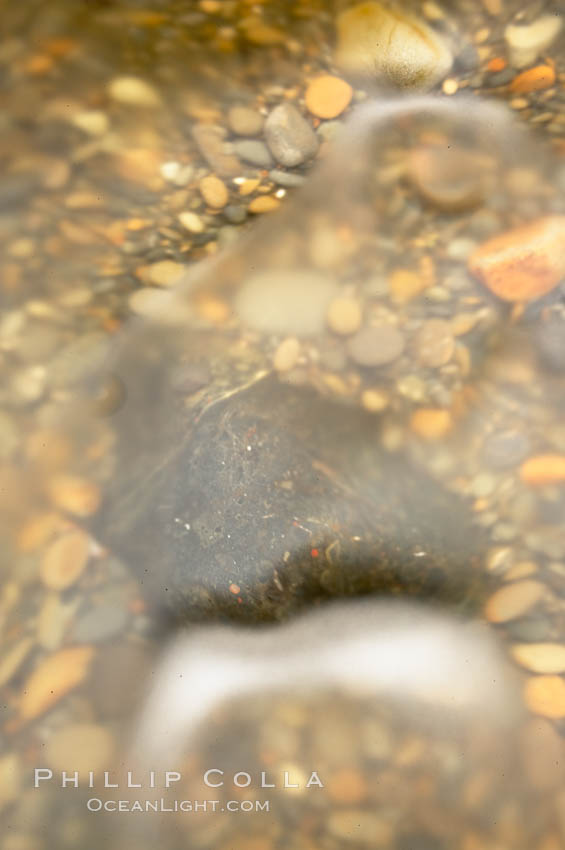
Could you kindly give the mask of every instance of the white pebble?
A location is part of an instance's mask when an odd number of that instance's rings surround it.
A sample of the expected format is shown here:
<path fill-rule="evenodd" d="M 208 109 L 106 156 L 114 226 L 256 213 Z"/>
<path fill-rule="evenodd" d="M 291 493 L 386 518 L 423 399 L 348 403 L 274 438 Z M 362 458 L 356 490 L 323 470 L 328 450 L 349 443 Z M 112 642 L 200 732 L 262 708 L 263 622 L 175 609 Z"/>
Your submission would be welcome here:
<path fill-rule="evenodd" d="M 115 77 L 108 85 L 108 93 L 111 98 L 117 102 L 133 106 L 153 108 L 159 106 L 161 103 L 160 95 L 154 87 L 145 81 L 135 76 Z"/>
<path fill-rule="evenodd" d="M 508 50 L 510 64 L 515 68 L 524 68 L 536 61 L 539 55 L 549 47 L 557 37 L 562 29 L 563 19 L 557 15 L 547 14 L 539 18 L 529 25 L 511 24 L 506 27 L 504 35 Z"/>

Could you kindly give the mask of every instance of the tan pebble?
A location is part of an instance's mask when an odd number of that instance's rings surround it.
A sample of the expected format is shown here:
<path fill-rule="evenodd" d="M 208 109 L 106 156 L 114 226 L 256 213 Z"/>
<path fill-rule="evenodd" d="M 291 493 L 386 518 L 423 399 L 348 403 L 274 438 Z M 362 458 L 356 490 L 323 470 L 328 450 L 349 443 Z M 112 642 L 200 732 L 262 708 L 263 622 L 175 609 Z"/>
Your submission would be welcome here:
<path fill-rule="evenodd" d="M 524 696 L 526 704 L 533 713 L 552 719 L 557 719 L 565 717 L 565 682 L 560 676 L 552 675 L 530 677 L 525 684 Z"/>
<path fill-rule="evenodd" d="M 246 196 L 253 193 L 260 185 L 260 179 L 254 178 L 249 178 L 251 179 L 246 179 L 243 183 L 239 184 L 239 194 L 242 196 Z"/>
<path fill-rule="evenodd" d="M 66 465 L 72 456 L 72 448 L 67 438 L 63 434 L 52 429 L 42 428 L 32 432 L 26 441 L 25 447 L 27 456 L 35 465 L 47 470 L 56 470 Z"/>
<path fill-rule="evenodd" d="M 565 216 L 549 216 L 515 228 L 489 240 L 472 253 L 468 262 L 471 273 L 480 279 L 494 294 L 507 301 L 522 301 L 540 297 L 553 289 L 565 274 Z"/>
<path fill-rule="evenodd" d="M 415 339 L 416 354 L 420 363 L 425 367 L 438 368 L 448 363 L 452 358 L 455 348 L 455 343 L 451 331 L 450 323 L 440 319 L 430 319 L 423 324 L 417 333 Z"/>
<path fill-rule="evenodd" d="M 352 87 L 346 82 L 338 77 L 330 75 L 323 75 L 311 81 L 308 86 L 305 93 L 305 103 L 310 113 L 320 118 L 327 119 L 335 118 L 343 112 L 350 103 L 353 93 Z"/>
<path fill-rule="evenodd" d="M 116 77 L 111 81 L 108 87 L 108 93 L 111 98 L 121 103 L 134 106 L 147 107 L 153 108 L 160 105 L 161 101 L 160 97 L 156 89 L 148 83 L 138 77 L 130 76 Z"/>
<path fill-rule="evenodd" d="M 255 136 L 259 134 L 263 128 L 264 120 L 263 116 L 256 110 L 246 106 L 239 105 L 235 105 L 229 109 L 228 116 L 228 123 L 232 131 L 238 135 L 245 136 Z"/>
<path fill-rule="evenodd" d="M 20 757 L 15 753 L 5 753 L 0 758 L 0 809 L 9 803 L 14 801 L 19 797 L 22 785 L 23 773 Z"/>
<path fill-rule="evenodd" d="M 37 621 L 37 639 L 39 646 L 52 652 L 61 646 L 70 617 L 77 607 L 77 600 L 69 606 L 64 606 L 59 593 L 54 592 L 47 594 L 40 609 Z"/>
<path fill-rule="evenodd" d="M 114 159 L 114 167 L 119 176 L 127 180 L 143 185 L 152 190 L 158 190 L 163 184 L 160 174 L 160 168 L 162 159 L 158 151 L 142 148 L 132 148 L 120 152 Z"/>
<path fill-rule="evenodd" d="M 378 389 L 367 389 L 362 393 L 361 400 L 362 406 L 367 410 L 373 413 L 381 412 L 387 408 L 390 402 L 390 397 L 385 391 Z"/>
<path fill-rule="evenodd" d="M 485 176 L 493 165 L 492 161 L 467 149 L 455 147 L 449 148 L 429 145 L 420 147 L 412 151 L 409 160 L 409 176 L 417 189 L 424 199 L 438 208 L 449 212 L 463 210 L 477 206 L 482 200 L 486 191 Z"/>
<path fill-rule="evenodd" d="M 544 486 L 550 484 L 554 484 L 565 481 L 565 455 L 541 455 L 530 458 L 524 462 L 520 468 L 520 477 L 523 482 L 531 486 Z"/>
<path fill-rule="evenodd" d="M 214 324 L 222 324 L 227 321 L 230 315 L 230 309 L 228 304 L 222 299 L 210 296 L 199 298 L 196 304 L 197 310 L 200 317 Z"/>
<path fill-rule="evenodd" d="M 191 211 L 186 211 L 178 214 L 178 219 L 182 227 L 191 233 L 203 233 L 205 226 L 201 218 L 195 213 Z"/>
<path fill-rule="evenodd" d="M 172 260 L 162 260 L 154 263 L 147 268 L 147 278 L 153 284 L 159 286 L 173 286 L 180 278 L 185 270 L 185 266 Z"/>
<path fill-rule="evenodd" d="M 115 743 L 113 736 L 106 727 L 90 723 L 75 723 L 56 730 L 47 740 L 44 750 L 46 763 L 52 770 L 85 773 L 109 768 L 114 751 Z"/>
<path fill-rule="evenodd" d="M 555 643 L 529 643 L 527 644 L 517 644 L 513 646 L 511 652 L 514 659 L 517 663 L 531 672 L 547 674 L 565 672 L 565 646 Z"/>
<path fill-rule="evenodd" d="M 17 539 L 18 549 L 22 552 L 31 552 L 46 544 L 57 532 L 63 528 L 66 522 L 60 515 L 54 512 L 44 512 L 33 517 L 26 521 L 19 531 Z"/>
<path fill-rule="evenodd" d="M 503 5 L 503 0 L 481 0 L 483 6 L 488 13 L 494 16 L 498 16 L 502 13 Z"/>
<path fill-rule="evenodd" d="M 223 208 L 229 202 L 229 193 L 227 188 L 221 179 L 214 175 L 208 175 L 201 179 L 199 185 L 200 192 L 207 205 L 213 208 L 218 209 Z"/>
<path fill-rule="evenodd" d="M 511 567 L 504 575 L 504 581 L 513 581 L 525 578 L 538 572 L 538 566 L 533 562 L 523 561 L 525 562 L 520 562 Z"/>
<path fill-rule="evenodd" d="M 43 659 L 29 677 L 23 690 L 20 702 L 20 717 L 25 720 L 31 720 L 47 711 L 69 692 L 82 683 L 88 672 L 90 664 L 94 656 L 94 648 L 89 646 L 79 646 L 64 649 Z"/>
<path fill-rule="evenodd" d="M 281 372 L 285 372 L 291 370 L 297 363 L 300 353 L 300 342 L 294 337 L 288 337 L 279 344 L 273 356 L 273 365 L 276 371 Z"/>
<path fill-rule="evenodd" d="M 451 331 L 454 336 L 462 336 L 470 332 L 476 325 L 479 319 L 478 313 L 462 313 L 455 316 L 451 321 Z"/>
<path fill-rule="evenodd" d="M 326 791 L 330 800 L 340 805 L 352 805 L 360 803 L 367 797 L 368 791 L 366 780 L 360 772 L 353 768 L 343 768 L 336 771 L 331 775 L 326 784 Z"/>
<path fill-rule="evenodd" d="M 555 788 L 562 787 L 565 780 L 565 744 L 562 738 L 548 721 L 538 718 L 531 718 L 520 734 L 521 753 L 528 782 L 532 784 L 536 790 L 545 792 Z"/>
<path fill-rule="evenodd" d="M 6 685 L 19 670 L 33 648 L 34 642 L 32 638 L 26 637 L 19 641 L 10 650 L 4 650 L 0 663 L 0 687 Z"/>
<path fill-rule="evenodd" d="M 265 195 L 254 198 L 250 203 L 248 207 L 248 212 L 255 214 L 267 213 L 276 210 L 280 205 L 280 201 L 276 198 L 270 195 Z"/>
<path fill-rule="evenodd" d="M 87 517 L 96 513 L 100 504 L 100 490 L 95 483 L 79 477 L 61 474 L 51 478 L 48 483 L 48 493 L 53 503 L 57 508 L 79 517 Z"/>
<path fill-rule="evenodd" d="M 451 429 L 453 424 L 450 410 L 429 408 L 422 408 L 415 411 L 411 416 L 410 423 L 412 431 L 418 436 L 426 440 L 435 441 L 442 439 Z"/>
<path fill-rule="evenodd" d="M 423 275 L 408 269 L 396 269 L 390 276 L 388 282 L 390 296 L 392 301 L 397 304 L 402 304 L 410 301 L 416 297 L 428 287 L 428 283 Z"/>
<path fill-rule="evenodd" d="M 545 586 L 539 582 L 531 580 L 525 580 L 512 584 L 506 585 L 497 590 L 488 600 L 485 607 L 485 615 L 488 621 L 494 623 L 504 623 L 522 616 L 532 608 L 545 596 L 546 590 Z"/>
<path fill-rule="evenodd" d="M 76 529 L 65 534 L 53 541 L 49 546 L 43 556 L 40 568 L 40 576 L 44 585 L 53 590 L 63 590 L 75 583 L 83 572 L 88 560 L 90 547 L 90 540 L 88 535 L 80 529 Z"/>
<path fill-rule="evenodd" d="M 355 298 L 341 297 L 337 297 L 330 302 L 327 315 L 327 322 L 330 329 L 336 333 L 342 335 L 349 335 L 356 332 L 360 328 L 362 321 L 362 311 L 360 303 Z"/>

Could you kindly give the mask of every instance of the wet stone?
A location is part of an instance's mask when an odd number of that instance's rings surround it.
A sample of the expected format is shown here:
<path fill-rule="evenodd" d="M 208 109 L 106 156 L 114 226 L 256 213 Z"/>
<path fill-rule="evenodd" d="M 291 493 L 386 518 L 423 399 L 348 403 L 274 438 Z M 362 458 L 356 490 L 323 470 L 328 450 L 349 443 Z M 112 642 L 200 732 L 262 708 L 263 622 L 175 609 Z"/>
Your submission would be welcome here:
<path fill-rule="evenodd" d="M 122 602 L 95 604 L 85 614 L 78 616 L 73 631 L 74 641 L 88 643 L 99 643 L 115 637 L 124 630 L 129 619 L 129 615 Z"/>
<path fill-rule="evenodd" d="M 145 646 L 131 643 L 119 643 L 109 652 L 102 652 L 94 660 L 91 674 L 93 703 L 102 718 L 112 718 L 130 715 L 139 700 L 144 687 L 145 677 L 151 659 Z"/>
<path fill-rule="evenodd" d="M 236 297 L 235 306 L 241 320 L 253 328 L 269 333 L 292 333 L 302 336 L 312 335 L 321 332 L 325 325 L 326 309 L 335 291 L 335 284 L 331 278 L 319 273 L 289 270 L 285 272 L 275 270 L 255 275 L 248 280 Z"/>
<path fill-rule="evenodd" d="M 510 61 L 514 68 L 524 68 L 531 64 L 555 41 L 563 26 L 563 20 L 556 14 L 547 14 L 530 23 L 525 24 L 521 23 L 511 24 L 506 27 L 504 35 L 509 55 Z"/>
<path fill-rule="evenodd" d="M 317 137 L 309 123 L 292 104 L 287 103 L 275 107 L 269 115 L 265 124 L 265 136 L 267 144 L 273 156 L 277 162 L 287 167 L 293 167 L 301 164 L 317 154 L 318 144 Z"/>
<path fill-rule="evenodd" d="M 228 115 L 228 123 L 230 128 L 236 135 L 245 136 L 255 136 L 259 134 L 263 128 L 264 120 L 263 116 L 258 112 L 246 106 L 237 105 L 230 108 Z"/>
<path fill-rule="evenodd" d="M 357 332 L 348 342 L 348 354 L 358 365 L 370 367 L 386 365 L 397 359 L 404 352 L 404 338 L 400 331 L 389 325 L 366 327 Z"/>
<path fill-rule="evenodd" d="M 264 143 L 258 140 L 247 139 L 234 142 L 234 150 L 238 157 L 243 161 L 262 168 L 269 169 L 273 164 L 273 160 L 268 148 Z"/>
<path fill-rule="evenodd" d="M 347 9 L 339 14 L 336 22 L 337 40 L 335 59 L 336 65 L 347 74 L 386 82 L 400 88 L 428 89 L 432 87 L 448 73 L 452 63 L 452 57 L 447 46 L 438 34 L 421 19 L 398 7 L 392 8 L 376 2 L 364 2 Z"/>
<path fill-rule="evenodd" d="M 545 617 L 525 617 L 508 624 L 506 628 L 506 633 L 511 639 L 527 642 L 534 642 L 546 640 L 551 636 L 553 627 L 551 622 Z"/>
<path fill-rule="evenodd" d="M 549 370 L 562 373 L 565 372 L 565 315 L 561 312 L 551 312 L 548 317 L 540 321 L 537 326 L 535 332 L 535 342 L 542 362 Z"/>
<path fill-rule="evenodd" d="M 143 578 L 143 589 L 150 606 L 171 606 L 178 616 L 195 620 L 223 615 L 251 622 L 280 619 L 315 599 L 398 588 L 410 596 L 465 599 L 466 605 L 476 604 L 478 571 L 465 568 L 475 557 L 482 538 L 466 524 L 460 503 L 409 464 L 388 455 L 375 441 L 375 419 L 371 413 L 314 397 L 308 389 L 282 385 L 275 377 L 266 378 L 212 406 L 187 433 L 184 417 L 165 416 L 169 428 L 151 440 L 157 469 L 150 486 L 134 487 L 130 476 L 115 476 L 95 525 L 97 538 L 120 554 Z M 135 433 L 126 417 L 117 455 L 126 459 Z M 310 527 L 308 516 L 325 516 L 324 526 Z M 341 553 L 338 561 L 325 554 L 331 545 Z M 135 492 L 135 513 L 126 508 Z M 132 423 L 139 420 L 135 408 L 129 409 Z M 319 437 L 319 422 L 324 421 L 324 440 Z M 364 492 L 364 508 L 360 511 L 359 492 Z M 417 555 L 425 546 L 426 558 Z"/>
<path fill-rule="evenodd" d="M 223 209 L 223 213 L 226 219 L 232 224 L 240 224 L 244 222 L 247 217 L 247 213 L 246 209 L 243 205 L 235 204 L 229 204 Z"/>
<path fill-rule="evenodd" d="M 225 130 L 215 125 L 196 125 L 192 130 L 192 136 L 200 152 L 212 170 L 222 177 L 237 176 L 241 170 L 240 162 L 234 154 L 226 153 L 224 148 L 225 138 Z"/>
<path fill-rule="evenodd" d="M 447 364 L 452 358 L 455 348 L 455 343 L 450 323 L 440 319 L 431 319 L 423 324 L 416 336 L 415 343 L 416 356 L 423 366 L 431 368 L 438 368 Z"/>
<path fill-rule="evenodd" d="M 278 169 L 274 169 L 269 172 L 269 176 L 271 180 L 281 186 L 291 188 L 302 186 L 306 178 L 302 175 L 288 172 Z"/>
<path fill-rule="evenodd" d="M 482 452 L 485 462 L 490 466 L 499 469 L 509 468 L 520 464 L 528 455 L 530 451 L 530 441 L 526 433 L 513 429 L 508 429 L 492 433 L 485 439 Z"/>

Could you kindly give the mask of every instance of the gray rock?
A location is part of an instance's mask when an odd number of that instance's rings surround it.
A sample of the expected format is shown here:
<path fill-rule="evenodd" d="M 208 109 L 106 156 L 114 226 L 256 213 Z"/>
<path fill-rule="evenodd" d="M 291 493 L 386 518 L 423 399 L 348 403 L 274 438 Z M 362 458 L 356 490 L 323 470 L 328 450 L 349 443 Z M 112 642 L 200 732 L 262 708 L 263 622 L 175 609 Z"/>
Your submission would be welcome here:
<path fill-rule="evenodd" d="M 274 169 L 269 172 L 269 176 L 271 180 L 281 186 L 291 188 L 298 187 L 304 184 L 305 178 L 303 175 L 284 171 L 280 169 Z"/>
<path fill-rule="evenodd" d="M 192 136 L 200 152 L 212 170 L 220 177 L 227 177 L 236 175 L 240 173 L 240 163 L 236 156 L 225 149 L 225 129 L 215 125 L 200 124 L 193 127 Z"/>
<path fill-rule="evenodd" d="M 400 331 L 389 325 L 382 325 L 362 328 L 350 340 L 348 344 L 348 353 L 355 362 L 363 366 L 380 366 L 391 362 L 401 355 L 404 349 L 404 339 Z"/>
<path fill-rule="evenodd" d="M 275 159 L 284 166 L 291 167 L 298 165 L 313 157 L 318 149 L 318 140 L 311 126 L 292 104 L 286 103 L 274 108 L 268 117 L 265 126 L 265 135 L 267 144 Z"/>
<path fill-rule="evenodd" d="M 270 168 L 274 162 L 268 148 L 262 141 L 249 139 L 244 140 L 236 141 L 233 145 L 234 151 L 239 158 L 244 161 L 262 168 Z"/>
<path fill-rule="evenodd" d="M 122 603 L 108 603 L 93 607 L 83 616 L 77 620 L 74 630 L 74 639 L 79 642 L 92 643 L 102 642 L 114 637 L 123 631 L 129 619 L 129 614 Z"/>
<path fill-rule="evenodd" d="M 237 105 L 230 108 L 228 115 L 228 123 L 230 128 L 235 134 L 243 136 L 255 136 L 259 134 L 263 128 L 264 120 L 263 116 L 255 110 L 245 106 Z"/>
<path fill-rule="evenodd" d="M 527 457 L 530 451 L 530 442 L 527 435 L 517 430 L 512 429 L 502 430 L 489 435 L 485 441 L 483 448 L 483 456 L 487 464 L 492 467 L 499 468 L 504 468 L 516 466 Z"/>
<path fill-rule="evenodd" d="M 247 212 L 244 206 L 237 204 L 229 204 L 224 208 L 223 212 L 226 219 L 232 224 L 240 224 L 244 222 L 247 216 Z"/>

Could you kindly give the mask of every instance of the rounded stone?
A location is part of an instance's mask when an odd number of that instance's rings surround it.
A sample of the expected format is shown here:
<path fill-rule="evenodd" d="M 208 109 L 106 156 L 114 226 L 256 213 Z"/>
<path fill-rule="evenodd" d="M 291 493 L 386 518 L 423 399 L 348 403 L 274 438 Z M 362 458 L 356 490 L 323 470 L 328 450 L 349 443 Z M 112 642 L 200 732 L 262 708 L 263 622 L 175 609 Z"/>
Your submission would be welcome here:
<path fill-rule="evenodd" d="M 347 82 L 338 77 L 331 75 L 323 75 L 311 81 L 308 86 L 305 93 L 305 102 L 309 112 L 317 117 L 325 119 L 333 119 L 342 113 L 348 106 L 353 95 L 353 89 Z"/>
<path fill-rule="evenodd" d="M 337 32 L 336 65 L 346 73 L 364 78 L 384 80 L 399 88 L 427 89 L 432 87 L 446 76 L 452 65 L 452 56 L 447 46 L 437 33 L 423 21 L 400 8 L 390 8 L 378 2 L 364 2 L 347 9 L 339 14 L 336 23 Z"/>
<path fill-rule="evenodd" d="M 286 372 L 293 368 L 297 363 L 300 352 L 300 342 L 294 337 L 288 337 L 280 343 L 275 352 L 273 358 L 273 364 L 276 371 L 281 372 Z"/>
<path fill-rule="evenodd" d="M 201 179 L 199 185 L 199 189 L 202 196 L 207 205 L 213 208 L 218 209 L 222 208 L 228 203 L 229 197 L 228 189 L 220 178 L 214 175 L 209 175 Z"/>
<path fill-rule="evenodd" d="M 398 358 L 404 350 L 404 338 L 400 331 L 389 325 L 367 326 L 357 332 L 348 342 L 348 352 L 350 356 L 358 365 L 371 367 L 385 365 L 392 362 Z"/>
<path fill-rule="evenodd" d="M 262 141 L 253 139 L 244 139 L 234 142 L 233 148 L 236 154 L 241 160 L 257 167 L 267 169 L 271 168 L 273 164 L 273 160 L 270 152 L 266 145 Z"/>
<path fill-rule="evenodd" d="M 293 334 L 299 336 L 306 336 L 320 333 L 324 330 L 327 307 L 336 290 L 334 280 L 324 274 L 290 269 L 287 271 L 275 270 L 254 275 L 244 285 L 235 299 L 235 308 L 242 321 L 257 330 L 268 333 Z"/>
<path fill-rule="evenodd" d="M 236 135 L 245 136 L 255 136 L 259 134 L 263 128 L 264 120 L 263 116 L 258 112 L 248 107 L 241 105 L 236 105 L 231 107 L 228 113 L 228 124 L 230 128 Z"/>
<path fill-rule="evenodd" d="M 447 364 L 451 359 L 455 350 L 455 343 L 450 323 L 440 319 L 430 319 L 423 324 L 416 335 L 415 342 L 415 349 L 417 357 L 422 366 L 432 368 L 438 368 Z"/>
<path fill-rule="evenodd" d="M 332 300 L 328 309 L 327 320 L 329 328 L 336 333 L 340 335 L 349 335 L 356 332 L 360 328 L 362 320 L 362 311 L 360 303 L 355 298 L 343 297 L 339 297 Z"/>
<path fill-rule="evenodd" d="M 45 760 L 50 768 L 57 771 L 61 771 L 85 773 L 109 767 L 114 750 L 115 743 L 111 732 L 104 726 L 88 723 L 75 723 L 56 730 L 47 741 L 45 748 Z"/>
<path fill-rule="evenodd" d="M 531 580 L 525 580 L 503 586 L 492 595 L 486 603 L 485 614 L 488 621 L 494 623 L 504 623 L 522 616 L 532 609 L 546 594 L 545 586 L 539 582 Z"/>
<path fill-rule="evenodd" d="M 527 456 L 530 450 L 530 442 L 528 436 L 515 429 L 506 429 L 487 436 L 483 445 L 482 454 L 485 461 L 489 466 L 502 469 L 514 466 L 522 462 Z"/>
<path fill-rule="evenodd" d="M 562 312 L 557 313 L 553 312 L 540 322 L 536 328 L 534 340 L 542 362 L 546 367 L 552 371 L 563 373 L 565 370 L 565 316 Z"/>
<path fill-rule="evenodd" d="M 316 155 L 318 148 L 318 139 L 310 124 L 291 103 L 284 103 L 274 108 L 269 115 L 265 124 L 265 140 L 275 160 L 286 167 L 293 167 L 301 164 Z"/>
<path fill-rule="evenodd" d="M 502 299 L 513 302 L 533 299 L 548 293 L 556 287 L 565 274 L 565 216 L 548 216 L 514 228 L 490 239 L 473 252 L 468 263 L 470 272 L 482 281 L 489 290 Z"/>
<path fill-rule="evenodd" d="M 133 76 L 115 77 L 109 84 L 108 89 L 109 96 L 115 101 L 132 106 L 153 108 L 161 104 L 161 99 L 157 90 L 151 85 L 140 78 Z"/>

